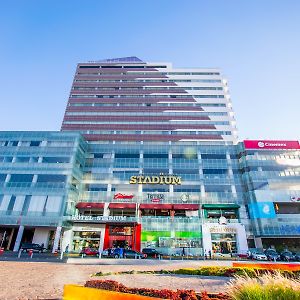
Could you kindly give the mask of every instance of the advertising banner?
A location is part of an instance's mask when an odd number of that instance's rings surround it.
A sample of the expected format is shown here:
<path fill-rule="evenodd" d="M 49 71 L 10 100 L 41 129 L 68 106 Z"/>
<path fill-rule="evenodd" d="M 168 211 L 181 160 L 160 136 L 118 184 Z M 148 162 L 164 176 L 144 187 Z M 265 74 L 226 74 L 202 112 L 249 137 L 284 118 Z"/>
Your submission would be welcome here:
<path fill-rule="evenodd" d="M 276 216 L 276 215 L 273 202 L 256 202 L 258 203 L 253 203 L 249 204 L 249 212 L 251 219 L 264 218 L 275 218 Z"/>
<path fill-rule="evenodd" d="M 300 149 L 300 146 L 298 141 L 294 141 L 274 140 L 245 140 L 244 143 L 246 149 Z"/>

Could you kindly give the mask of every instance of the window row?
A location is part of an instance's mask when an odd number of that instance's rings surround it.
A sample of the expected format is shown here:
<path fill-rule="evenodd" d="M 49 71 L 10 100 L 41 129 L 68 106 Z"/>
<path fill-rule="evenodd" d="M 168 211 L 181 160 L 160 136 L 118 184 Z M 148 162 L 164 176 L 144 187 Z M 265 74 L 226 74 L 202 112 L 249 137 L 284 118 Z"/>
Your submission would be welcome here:
<path fill-rule="evenodd" d="M 187 106 L 194 107 L 226 107 L 226 103 L 96 103 L 90 102 L 92 103 L 69 103 L 69 106 L 82 107 L 116 107 L 114 106 L 135 107 L 145 106 L 152 107 L 189 107 Z"/>
<path fill-rule="evenodd" d="M 138 94 L 130 95 L 120 95 L 122 94 L 116 95 L 110 95 L 84 94 L 71 94 L 70 98 L 116 98 L 120 99 L 125 98 L 135 99 L 141 102 L 141 98 L 149 99 L 152 98 L 174 98 L 178 99 L 182 98 L 186 99 L 203 98 L 208 98 L 206 99 L 215 98 L 224 98 L 226 97 L 222 94 L 212 95 L 192 95 L 194 96 L 188 95 L 150 95 L 146 94 L 136 95 Z"/>
<path fill-rule="evenodd" d="M 31 163 L 40 161 L 39 160 L 39 157 L 33 156 L 18 156 L 14 158 L 15 157 L 9 156 L 0 156 L 0 163 L 3 162 L 25 163 L 27 163 L 31 162 Z M 70 157 L 55 157 L 43 156 L 40 162 L 43 163 L 69 163 L 70 161 Z"/>
<path fill-rule="evenodd" d="M 108 79 L 110 80 L 105 79 L 83 80 L 78 79 L 74 81 L 77 82 L 124 82 L 128 83 L 128 82 L 132 83 L 141 82 L 162 83 L 167 82 L 192 82 L 211 83 L 221 83 L 222 81 L 218 79 L 166 79 L 157 80 L 151 79 L 145 79 L 143 80 L 139 79 L 131 80 L 117 79 L 119 80 L 113 79 Z"/>
<path fill-rule="evenodd" d="M 149 87 L 119 87 L 81 87 L 75 86 L 71 89 L 76 90 L 127 90 L 131 91 L 140 90 L 162 90 L 160 89 L 167 90 L 183 90 L 181 89 L 188 90 L 223 90 L 223 87 L 183 87 L 179 86 L 171 87 L 167 86 Z"/>
<path fill-rule="evenodd" d="M 3 182 L 6 180 L 7 176 L 8 175 L 10 175 L 8 182 L 25 182 L 30 183 L 33 181 L 34 175 L 34 174 L 0 174 L 0 181 Z M 60 175 L 54 174 L 56 175 L 50 174 L 37 174 L 37 177 L 36 182 L 56 182 L 65 183 L 66 181 L 67 176 L 65 175 Z"/>

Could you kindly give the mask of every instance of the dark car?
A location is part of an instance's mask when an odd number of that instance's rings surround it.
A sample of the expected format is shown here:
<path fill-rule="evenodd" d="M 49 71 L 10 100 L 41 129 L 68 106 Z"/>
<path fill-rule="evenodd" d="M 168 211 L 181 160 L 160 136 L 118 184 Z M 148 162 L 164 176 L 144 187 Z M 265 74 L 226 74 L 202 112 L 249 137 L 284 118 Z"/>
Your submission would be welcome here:
<path fill-rule="evenodd" d="M 124 258 L 137 258 L 141 259 L 146 258 L 146 255 L 140 252 L 133 250 L 125 249 L 124 252 Z"/>
<path fill-rule="evenodd" d="M 152 248 L 144 248 L 142 251 L 143 254 L 147 255 L 147 257 L 152 257 L 157 258 L 161 255 L 163 254 L 159 252 L 156 249 Z"/>
<path fill-rule="evenodd" d="M 291 261 L 295 259 L 295 258 L 292 252 L 288 251 L 283 251 L 280 255 L 281 260 L 286 261 Z"/>
<path fill-rule="evenodd" d="M 114 257 L 114 249 L 110 248 L 106 248 L 108 249 L 103 250 L 101 255 L 103 258 L 107 257 L 105 258 L 110 258 Z"/>
<path fill-rule="evenodd" d="M 80 253 L 81 256 L 83 254 L 85 256 L 97 256 L 98 254 L 98 250 L 93 248 L 85 247 L 87 248 L 83 248 Z"/>
<path fill-rule="evenodd" d="M 102 256 L 104 258 L 119 258 L 122 256 L 124 258 L 146 258 L 146 255 L 137 251 L 132 250 L 128 249 L 118 248 L 111 249 L 113 248 L 109 248 L 104 250 L 103 249 Z M 123 254 L 121 255 L 121 251 L 123 251 Z"/>
<path fill-rule="evenodd" d="M 272 261 L 276 261 L 280 260 L 280 254 L 278 254 L 275 250 L 271 249 L 269 249 L 264 252 L 268 259 L 268 260 Z"/>
<path fill-rule="evenodd" d="M 296 261 L 300 261 L 300 252 L 296 252 L 298 253 L 295 253 L 294 257 Z"/>
<path fill-rule="evenodd" d="M 47 249 L 42 245 L 41 245 L 34 243 L 23 243 L 20 248 L 23 252 L 29 252 L 27 251 L 32 250 L 34 252 L 42 253 L 43 252 Z"/>

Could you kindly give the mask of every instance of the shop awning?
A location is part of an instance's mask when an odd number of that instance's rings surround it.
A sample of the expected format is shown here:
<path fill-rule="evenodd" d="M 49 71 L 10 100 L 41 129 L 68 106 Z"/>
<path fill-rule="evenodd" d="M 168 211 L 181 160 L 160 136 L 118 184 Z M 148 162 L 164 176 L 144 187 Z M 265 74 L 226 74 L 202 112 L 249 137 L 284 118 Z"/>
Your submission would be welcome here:
<path fill-rule="evenodd" d="M 204 209 L 236 209 L 240 208 L 240 205 L 236 204 L 203 204 L 202 207 Z"/>
<path fill-rule="evenodd" d="M 87 202 L 80 202 L 76 204 L 76 208 L 79 209 L 104 209 L 104 207 L 105 203 L 101 203 Z"/>
<path fill-rule="evenodd" d="M 197 204 L 174 204 L 173 207 L 174 210 L 199 210 L 199 205 Z"/>
<path fill-rule="evenodd" d="M 109 209 L 136 209 L 136 204 L 134 203 L 109 203 Z"/>
<path fill-rule="evenodd" d="M 143 203 L 145 204 L 140 204 L 140 209 L 147 209 L 164 210 L 171 210 L 173 205 L 171 204 L 153 204 Z"/>

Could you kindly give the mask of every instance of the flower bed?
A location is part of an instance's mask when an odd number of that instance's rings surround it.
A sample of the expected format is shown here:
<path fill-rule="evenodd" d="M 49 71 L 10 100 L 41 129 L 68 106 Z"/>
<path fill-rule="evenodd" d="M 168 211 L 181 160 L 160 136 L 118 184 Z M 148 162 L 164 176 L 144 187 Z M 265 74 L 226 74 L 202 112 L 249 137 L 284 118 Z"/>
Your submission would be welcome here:
<path fill-rule="evenodd" d="M 300 273 L 300 264 L 290 263 L 258 263 L 254 262 L 249 263 L 233 262 L 233 267 L 241 267 L 246 268 L 244 267 L 251 268 L 260 268 L 272 270 L 281 270 L 295 272 L 299 271 L 299 275 Z"/>
<path fill-rule="evenodd" d="M 184 300 L 229 300 L 230 298 L 226 295 L 221 293 L 213 295 L 209 294 L 205 291 L 197 295 L 194 290 L 179 290 L 175 291 L 167 289 L 159 290 L 155 289 L 143 288 L 131 288 L 127 287 L 122 284 L 112 280 L 90 280 L 85 283 L 85 287 L 94 288 L 112 291 L 120 293 L 136 294 L 141 296 L 154 297 L 161 299 Z"/>

